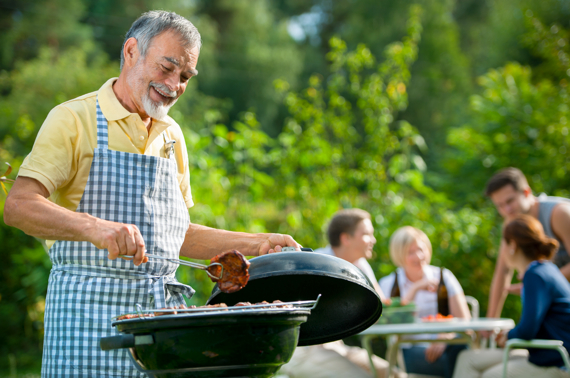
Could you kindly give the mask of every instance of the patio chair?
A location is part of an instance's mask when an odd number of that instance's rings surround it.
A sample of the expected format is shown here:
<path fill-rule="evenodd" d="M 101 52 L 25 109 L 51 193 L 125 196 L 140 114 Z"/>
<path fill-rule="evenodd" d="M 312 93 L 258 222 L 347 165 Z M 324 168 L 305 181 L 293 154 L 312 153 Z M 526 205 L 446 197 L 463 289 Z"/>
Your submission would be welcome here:
<path fill-rule="evenodd" d="M 537 339 L 531 340 L 515 339 L 517 338 L 508 340 L 506 344 L 504 349 L 503 360 L 503 378 L 507 378 L 508 363 L 509 357 L 509 351 L 514 348 L 528 348 L 549 349 L 553 349 L 558 351 L 561 355 L 565 365 L 566 370 L 570 372 L 570 360 L 568 352 L 564 346 L 562 341 L 556 340 L 551 340 Z"/>
<path fill-rule="evenodd" d="M 465 298 L 467 303 L 471 308 L 471 315 L 472 319 L 479 319 L 479 303 L 477 299 L 471 296 L 465 295 Z"/>

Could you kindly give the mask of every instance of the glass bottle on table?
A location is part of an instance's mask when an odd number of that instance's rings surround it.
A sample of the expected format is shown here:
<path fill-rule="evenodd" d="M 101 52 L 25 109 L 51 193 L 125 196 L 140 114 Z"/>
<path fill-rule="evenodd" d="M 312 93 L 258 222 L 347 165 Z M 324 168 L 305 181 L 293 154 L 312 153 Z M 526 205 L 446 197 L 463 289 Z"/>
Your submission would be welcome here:
<path fill-rule="evenodd" d="M 391 290 L 390 297 L 391 298 L 400 298 L 400 292 L 398 280 L 398 275 L 396 270 L 395 275 L 395 279 Z"/>
<path fill-rule="evenodd" d="M 444 282 L 443 273 L 444 269 L 442 266 L 440 269 L 440 279 L 437 290 L 437 295 L 438 313 L 444 316 L 448 316 L 450 313 L 449 309 L 449 305 L 448 292 Z"/>

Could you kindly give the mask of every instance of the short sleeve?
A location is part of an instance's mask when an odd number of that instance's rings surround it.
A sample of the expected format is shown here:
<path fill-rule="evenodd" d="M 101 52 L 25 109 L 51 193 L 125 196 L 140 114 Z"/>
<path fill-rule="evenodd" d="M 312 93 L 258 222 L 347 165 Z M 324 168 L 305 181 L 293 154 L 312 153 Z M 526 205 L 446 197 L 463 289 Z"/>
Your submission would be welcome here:
<path fill-rule="evenodd" d="M 379 282 L 380 287 L 383 293 L 384 293 L 388 296 L 389 296 L 392 290 L 394 284 L 396 271 L 387 276 L 380 279 Z"/>
<path fill-rule="evenodd" d="M 80 137 L 80 132 L 73 114 L 63 106 L 57 106 L 49 113 L 38 134 L 31 152 L 25 159 L 19 170 L 18 176 L 30 177 L 35 179 L 42 183 L 51 194 L 57 189 L 65 185 L 74 174 L 74 170 L 77 170 L 75 145 L 77 146 L 77 141 Z"/>
<path fill-rule="evenodd" d="M 443 278 L 448 292 L 448 296 L 451 297 L 455 296 L 457 294 L 463 293 L 463 290 L 460 284 L 457 279 L 453 274 L 452 272 L 447 269 L 443 269 Z"/>
<path fill-rule="evenodd" d="M 371 282 L 375 282 L 376 278 L 372 268 L 368 262 L 364 257 L 363 257 L 356 261 L 354 265 L 360 269 L 369 279 Z"/>

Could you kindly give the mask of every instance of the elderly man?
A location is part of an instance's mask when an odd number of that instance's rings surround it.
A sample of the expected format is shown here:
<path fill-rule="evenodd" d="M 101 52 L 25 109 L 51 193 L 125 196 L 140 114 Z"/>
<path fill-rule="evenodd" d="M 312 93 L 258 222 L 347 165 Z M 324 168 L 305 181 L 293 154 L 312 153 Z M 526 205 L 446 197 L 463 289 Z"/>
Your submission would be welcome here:
<path fill-rule="evenodd" d="M 516 168 L 510 167 L 497 172 L 488 182 L 485 193 L 495 205 L 500 215 L 504 218 L 505 224 L 518 215 L 523 214 L 529 214 L 540 221 L 547 236 L 558 240 L 560 247 L 553 260 L 566 278 L 570 280 L 570 257 L 568 253 L 570 249 L 570 200 L 566 198 L 548 196 L 544 195 L 534 196 L 522 171 Z M 522 284 L 510 285 L 512 279 L 513 271 L 507 267 L 504 257 L 508 250 L 505 240 L 501 240 L 498 257 L 491 286 L 487 313 L 487 317 L 496 317 L 500 315 L 507 291 L 519 294 Z"/>
<path fill-rule="evenodd" d="M 101 352 L 98 340 L 115 332 L 109 322 L 110 317 L 132 311 L 136 302 L 148 309 L 184 305 L 183 293 L 189 297 L 195 292 L 188 286 L 178 283 L 175 278 L 176 264 L 155 260 L 147 263 L 146 252 L 174 258 L 181 256 L 208 259 L 228 249 L 236 249 L 247 255 L 259 255 L 280 251 L 282 246 L 300 247 L 290 236 L 277 234 L 248 234 L 218 230 L 190 223 L 187 209 L 193 205 L 189 180 L 188 158 L 181 129 L 166 113 L 184 92 L 189 80 L 198 73 L 196 67 L 201 45 L 200 34 L 189 21 L 174 13 L 152 11 L 144 14 L 134 22 L 123 43 L 120 77 L 109 80 L 97 91 L 61 104 L 51 111 L 39 132 L 32 151 L 21 166 L 18 177 L 5 204 L 4 216 L 6 224 L 19 228 L 28 234 L 48 240 L 49 254 L 53 265 L 49 281 L 45 315 L 45 334 L 42 377 L 141 377 L 127 358 L 127 351 Z M 133 256 L 133 262 L 116 258 L 122 255 Z"/>

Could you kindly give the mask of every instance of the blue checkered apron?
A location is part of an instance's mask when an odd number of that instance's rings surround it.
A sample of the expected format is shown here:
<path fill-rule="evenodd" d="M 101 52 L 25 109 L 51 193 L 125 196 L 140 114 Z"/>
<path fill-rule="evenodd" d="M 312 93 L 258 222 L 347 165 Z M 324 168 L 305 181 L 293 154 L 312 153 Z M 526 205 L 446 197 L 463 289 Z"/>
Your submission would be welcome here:
<path fill-rule="evenodd" d="M 126 350 L 100 351 L 99 338 L 119 334 L 109 321 L 112 316 L 135 311 L 135 304 L 140 304 L 145 308 L 160 308 L 185 304 L 182 294 L 191 297 L 195 291 L 191 287 L 178 283 L 175 277 L 176 264 L 154 259 L 137 267 L 132 262 L 119 259 L 112 261 L 107 258 L 108 250 L 101 250 L 87 242 L 57 241 L 48 252 L 53 265 L 50 273 L 45 314 L 45 330 L 42 369 L 42 377 L 146 377 L 134 368 Z M 77 210 L 106 220 L 136 225 L 143 236 L 148 253 L 177 258 L 189 224 L 188 212 L 178 185 L 176 163 L 170 151 L 165 158 L 109 150 L 107 122 L 97 102 L 97 147 L 94 151 L 93 161 L 85 190 Z"/>

